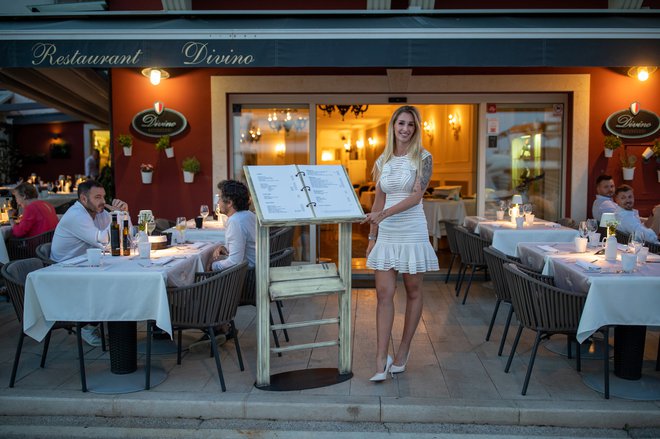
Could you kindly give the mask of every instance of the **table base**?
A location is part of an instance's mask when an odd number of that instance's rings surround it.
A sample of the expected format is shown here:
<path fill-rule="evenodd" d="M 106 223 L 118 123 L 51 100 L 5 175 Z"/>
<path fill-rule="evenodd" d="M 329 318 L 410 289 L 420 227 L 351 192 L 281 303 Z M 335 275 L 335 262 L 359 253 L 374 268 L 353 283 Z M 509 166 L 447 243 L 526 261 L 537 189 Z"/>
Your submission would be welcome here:
<path fill-rule="evenodd" d="M 86 368 L 87 376 L 87 387 L 89 392 L 99 394 L 116 394 L 131 393 L 145 390 L 145 367 L 141 364 L 135 372 L 120 375 L 112 373 L 108 367 L 100 370 L 93 370 L 93 368 Z M 152 388 L 162 383 L 167 377 L 167 373 L 163 368 L 151 365 L 150 386 Z"/>
<path fill-rule="evenodd" d="M 261 387 L 256 385 L 254 386 L 261 390 L 274 391 L 285 391 L 309 389 L 323 387 L 332 385 L 347 381 L 353 377 L 353 373 L 344 374 L 340 374 L 337 368 L 316 368 L 314 369 L 307 369 L 285 372 L 270 376 L 270 385 Z"/>
<path fill-rule="evenodd" d="M 646 326 L 627 326 L 616 326 L 614 329 L 614 343 L 615 347 L 614 356 L 614 373 L 617 377 L 629 380 L 637 380 L 641 378 L 645 343 L 646 337 Z"/>
<path fill-rule="evenodd" d="M 580 346 L 581 358 L 583 360 L 602 360 L 604 353 L 604 345 L 602 339 L 589 338 L 588 340 L 577 346 Z M 566 345 L 566 340 L 556 339 L 551 339 L 544 343 L 543 345 L 546 350 L 562 356 L 568 356 Z M 613 355 L 614 350 L 612 345 L 610 345 L 610 359 Z M 575 358 L 576 352 L 574 343 L 572 354 L 573 358 Z"/>
<path fill-rule="evenodd" d="M 614 397 L 631 400 L 649 401 L 660 400 L 660 377 L 652 376 L 642 376 L 642 378 L 634 381 L 620 378 L 610 372 L 610 397 Z M 590 388 L 600 393 L 604 393 L 604 378 L 602 370 L 600 372 L 590 373 L 582 373 L 583 382 Z"/>

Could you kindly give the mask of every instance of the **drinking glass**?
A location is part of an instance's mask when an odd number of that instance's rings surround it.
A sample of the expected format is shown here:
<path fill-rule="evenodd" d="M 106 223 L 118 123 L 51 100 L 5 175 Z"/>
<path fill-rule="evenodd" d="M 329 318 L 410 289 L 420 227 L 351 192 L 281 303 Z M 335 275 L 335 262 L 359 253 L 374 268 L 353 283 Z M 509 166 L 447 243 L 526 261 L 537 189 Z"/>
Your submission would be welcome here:
<path fill-rule="evenodd" d="M 522 205 L 523 214 L 531 214 L 533 210 L 533 207 L 531 203 L 526 203 Z"/>
<path fill-rule="evenodd" d="M 586 238 L 588 236 L 589 232 L 588 226 L 586 221 L 580 221 L 578 228 L 578 230 L 580 237 Z"/>
<path fill-rule="evenodd" d="M 208 205 L 201 205 L 200 208 L 200 217 L 201 215 L 204 221 L 209 214 L 209 209 Z"/>
<path fill-rule="evenodd" d="M 587 219 L 587 228 L 589 232 L 596 232 L 598 228 L 598 221 L 595 219 Z"/>
<path fill-rule="evenodd" d="M 137 226 L 132 226 L 129 231 L 129 238 L 130 242 L 131 254 L 136 255 L 138 254 L 138 245 L 139 227 Z"/>
<path fill-rule="evenodd" d="M 96 235 L 96 240 L 101 244 L 102 248 L 101 265 L 103 264 L 103 259 L 109 245 L 110 239 L 109 228 L 107 228 L 103 230 L 98 230 Z"/>
<path fill-rule="evenodd" d="M 177 242 L 182 244 L 185 242 L 184 233 L 184 232 L 186 228 L 186 218 L 184 217 L 177 217 L 176 219 L 175 228 L 178 232 Z"/>
<path fill-rule="evenodd" d="M 644 242 L 644 236 L 639 232 L 635 231 L 629 235 L 629 240 L 628 244 L 629 252 L 637 254 L 643 246 Z"/>

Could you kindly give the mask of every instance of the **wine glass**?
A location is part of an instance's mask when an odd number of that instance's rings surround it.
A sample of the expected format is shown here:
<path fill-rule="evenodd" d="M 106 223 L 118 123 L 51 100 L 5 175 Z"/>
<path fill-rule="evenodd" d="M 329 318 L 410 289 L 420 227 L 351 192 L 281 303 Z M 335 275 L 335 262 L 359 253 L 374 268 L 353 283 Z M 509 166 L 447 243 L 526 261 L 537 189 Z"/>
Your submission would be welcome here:
<path fill-rule="evenodd" d="M 533 210 L 533 207 L 531 203 L 526 203 L 522 205 L 523 213 L 524 214 L 531 214 Z"/>
<path fill-rule="evenodd" d="M 132 226 L 129 231 L 129 238 L 130 242 L 131 252 L 134 256 L 138 254 L 139 229 L 140 228 L 137 226 Z"/>
<path fill-rule="evenodd" d="M 208 205 L 201 205 L 200 208 L 200 216 L 202 216 L 203 220 L 204 221 L 209 214 L 209 209 Z"/>
<path fill-rule="evenodd" d="M 178 232 L 177 242 L 182 244 L 185 243 L 185 239 L 184 234 L 186 227 L 186 218 L 184 217 L 177 217 L 176 220 L 175 224 L 175 228 Z"/>
<path fill-rule="evenodd" d="M 107 228 L 103 230 L 98 230 L 96 235 L 96 239 L 102 247 L 101 266 L 103 263 L 103 259 L 108 247 L 110 240 L 109 228 Z"/>
<path fill-rule="evenodd" d="M 586 221 L 580 221 L 579 225 L 578 226 L 578 230 L 580 237 L 585 238 L 588 236 L 589 232 L 588 228 L 587 223 Z"/>
<path fill-rule="evenodd" d="M 596 232 L 598 228 L 598 221 L 595 219 L 587 219 L 587 228 L 589 232 Z"/>
<path fill-rule="evenodd" d="M 644 238 L 642 234 L 638 231 L 634 231 L 630 234 L 628 244 L 629 252 L 636 254 L 640 251 L 643 246 L 644 242 Z"/>

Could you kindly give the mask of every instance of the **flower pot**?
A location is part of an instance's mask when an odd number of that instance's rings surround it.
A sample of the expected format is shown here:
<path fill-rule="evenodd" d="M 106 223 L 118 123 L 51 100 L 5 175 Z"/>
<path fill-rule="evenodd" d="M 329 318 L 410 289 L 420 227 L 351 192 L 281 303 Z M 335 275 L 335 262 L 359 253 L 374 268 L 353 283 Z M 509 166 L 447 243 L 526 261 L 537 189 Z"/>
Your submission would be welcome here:
<path fill-rule="evenodd" d="M 605 148 L 604 151 L 604 156 L 607 158 L 611 158 L 613 155 L 613 150 L 608 148 Z"/>
<path fill-rule="evenodd" d="M 627 180 L 628 181 L 633 180 L 635 168 L 622 168 L 623 174 L 623 180 Z"/>
<path fill-rule="evenodd" d="M 173 147 L 169 147 L 171 148 L 166 148 L 165 151 L 167 158 L 173 158 L 174 156 L 174 151 Z"/>
<path fill-rule="evenodd" d="M 132 148 L 128 147 L 123 147 L 123 152 L 125 154 L 123 155 L 127 157 L 132 155 Z"/>
<path fill-rule="evenodd" d="M 152 182 L 153 172 L 141 172 L 142 182 L 144 184 L 151 184 Z"/>
<path fill-rule="evenodd" d="M 183 171 L 184 179 L 184 183 L 193 183 L 195 174 L 191 172 L 185 171 Z"/>

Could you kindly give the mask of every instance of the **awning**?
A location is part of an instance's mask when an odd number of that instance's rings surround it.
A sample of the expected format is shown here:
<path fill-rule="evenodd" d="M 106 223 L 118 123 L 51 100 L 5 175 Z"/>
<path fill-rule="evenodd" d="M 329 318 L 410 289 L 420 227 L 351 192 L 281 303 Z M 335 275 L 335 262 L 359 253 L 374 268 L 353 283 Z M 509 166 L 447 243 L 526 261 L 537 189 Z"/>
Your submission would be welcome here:
<path fill-rule="evenodd" d="M 220 67 L 225 68 L 294 67 L 376 67 L 399 68 L 430 67 L 543 67 L 660 65 L 660 13 L 656 10 L 626 11 L 500 11 L 385 12 L 301 13 L 214 13 L 193 12 L 184 14 L 162 13 L 105 13 L 80 16 L 20 17 L 0 17 L 0 67 L 71 68 L 148 67 Z"/>

